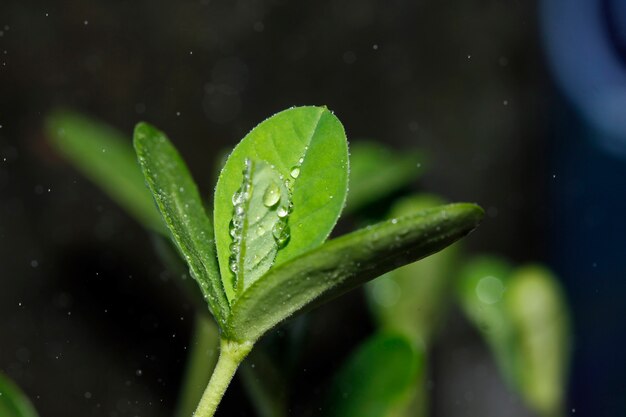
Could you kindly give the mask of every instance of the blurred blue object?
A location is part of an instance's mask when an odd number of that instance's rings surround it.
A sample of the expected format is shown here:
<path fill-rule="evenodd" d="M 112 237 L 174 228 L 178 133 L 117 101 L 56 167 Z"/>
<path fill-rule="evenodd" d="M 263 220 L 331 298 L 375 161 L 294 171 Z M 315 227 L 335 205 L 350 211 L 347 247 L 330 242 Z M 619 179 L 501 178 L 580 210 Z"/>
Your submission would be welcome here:
<path fill-rule="evenodd" d="M 626 1 L 622 0 L 603 0 L 603 10 L 608 23 L 609 32 L 617 48 L 622 60 L 622 64 L 626 64 Z"/>
<path fill-rule="evenodd" d="M 603 133 L 598 138 L 607 149 L 626 157 L 626 63 L 626 0 L 545 0 L 541 3 L 543 39 L 549 63 L 557 83 L 574 105 L 588 122 Z"/>
<path fill-rule="evenodd" d="M 566 100 L 556 98 L 556 106 L 551 106 L 553 131 L 551 136 L 553 177 L 551 189 L 550 227 L 552 263 L 560 275 L 566 278 L 565 284 L 573 307 L 574 319 L 575 345 L 570 396 L 571 415 L 615 417 L 626 415 L 626 362 L 623 357 L 626 346 L 626 236 L 626 133 L 626 0 L 543 0 L 541 4 L 543 40 L 549 65 L 555 81 Z"/>

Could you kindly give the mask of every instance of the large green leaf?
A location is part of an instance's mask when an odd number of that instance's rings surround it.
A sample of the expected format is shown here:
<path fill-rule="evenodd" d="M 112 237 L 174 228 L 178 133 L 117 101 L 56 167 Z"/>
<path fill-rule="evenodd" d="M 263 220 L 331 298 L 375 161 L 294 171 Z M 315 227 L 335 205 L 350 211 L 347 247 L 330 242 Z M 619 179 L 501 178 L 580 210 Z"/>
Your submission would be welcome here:
<path fill-rule="evenodd" d="M 130 141 L 130 135 L 126 137 L 111 127 L 73 112 L 65 111 L 58 111 L 49 116 L 47 120 L 47 132 L 50 139 L 57 149 L 78 169 L 89 179 L 106 191 L 108 195 L 146 227 L 161 233 L 167 233 L 162 219 L 147 188 Z"/>
<path fill-rule="evenodd" d="M 281 201 L 271 208 L 275 215 L 289 211 L 287 221 L 290 231 L 287 244 L 279 250 L 274 261 L 275 267 L 323 243 L 336 223 L 346 198 L 348 175 L 348 157 L 347 144 L 343 127 L 337 118 L 324 107 L 297 107 L 278 113 L 258 125 L 236 146 L 221 172 L 215 192 L 215 207 L 214 218 L 216 242 L 220 268 L 227 297 L 231 302 L 237 297 L 228 260 L 232 254 L 230 248 L 232 237 L 229 232 L 229 225 L 233 218 L 234 210 L 233 198 L 242 185 L 246 160 L 261 161 L 270 165 L 281 177 L 291 191 L 290 202 Z M 263 252 L 252 245 L 247 250 Z"/>
<path fill-rule="evenodd" d="M 212 225 L 203 205 L 196 186 L 184 162 L 177 151 L 164 134 L 147 123 L 139 123 L 135 129 L 134 142 L 139 161 L 148 185 L 171 233 L 174 242 L 187 262 L 193 277 L 197 280 L 215 318 L 221 325 L 229 309 L 222 287 L 215 251 Z"/>
<path fill-rule="evenodd" d="M 38 415 L 30 401 L 22 391 L 14 383 L 1 373 L 0 374 L 0 416 L 5 417 L 37 417 Z"/>
<path fill-rule="evenodd" d="M 483 210 L 474 204 L 460 203 L 425 210 L 410 216 L 386 221 L 329 241 L 325 244 L 271 270 L 242 293 L 231 307 L 230 317 L 223 330 L 225 337 L 238 341 L 254 341 L 279 322 L 314 301 L 322 302 L 335 297 L 391 270 L 429 255 L 447 246 L 472 231 L 482 219 Z"/>
<path fill-rule="evenodd" d="M 452 277 L 458 256 L 458 243 L 441 251 L 421 261 L 410 264 L 390 272 L 370 283 L 366 287 L 372 309 L 379 323 L 382 328 L 406 335 L 416 344 L 429 346 L 433 333 L 442 322 Z M 443 199 L 436 196 L 423 194 L 402 199 L 393 206 L 390 217 L 406 216 L 429 207 L 433 207 L 444 203 Z"/>
<path fill-rule="evenodd" d="M 333 384 L 327 409 L 323 415 L 331 417 L 394 417 L 400 414 L 408 404 L 421 374 L 424 370 L 425 357 L 422 351 L 418 351 L 411 341 L 402 335 L 381 333 L 373 336 L 358 348 L 349 358 L 347 362 L 339 371 Z"/>
<path fill-rule="evenodd" d="M 349 192 L 344 210 L 351 213 L 380 200 L 401 189 L 415 182 L 424 170 L 423 165 L 424 156 L 419 152 L 413 151 L 398 153 L 376 142 L 362 141 L 353 143 L 350 147 L 350 173 Z"/>
<path fill-rule="evenodd" d="M 562 290 L 555 276 L 547 268 L 537 265 L 529 265 L 517 269 L 512 274 L 505 299 L 507 312 L 510 316 L 516 330 L 516 347 L 517 357 L 516 380 L 523 397 L 541 417 L 554 417 L 564 415 L 565 398 L 570 354 L 570 323 L 568 310 Z"/>

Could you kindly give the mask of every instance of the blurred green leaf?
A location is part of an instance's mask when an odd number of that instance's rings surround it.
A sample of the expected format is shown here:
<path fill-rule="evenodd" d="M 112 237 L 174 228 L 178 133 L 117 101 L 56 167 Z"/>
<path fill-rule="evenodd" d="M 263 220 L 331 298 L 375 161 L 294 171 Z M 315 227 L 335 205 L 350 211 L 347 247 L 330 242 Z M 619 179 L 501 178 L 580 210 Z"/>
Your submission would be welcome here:
<path fill-rule="evenodd" d="M 344 130 L 338 119 L 324 107 L 296 107 L 278 113 L 255 127 L 235 148 L 229 157 L 220 175 L 215 192 L 215 208 L 214 217 L 217 250 L 225 291 L 231 303 L 238 293 L 234 290 L 229 258 L 233 255 L 230 249 L 233 238 L 229 231 L 234 211 L 235 194 L 240 190 L 245 178 L 242 172 L 246 166 L 246 160 L 259 161 L 269 164 L 291 191 L 289 202 L 282 197 L 268 207 L 271 213 L 284 219 L 282 233 L 276 233 L 277 239 L 281 235 L 289 241 L 275 256 L 274 267 L 279 265 L 323 243 L 333 228 L 345 203 L 348 179 L 348 148 Z M 265 184 L 259 192 L 265 194 L 271 184 Z"/>
<path fill-rule="evenodd" d="M 230 309 L 222 287 L 215 250 L 212 225 L 203 205 L 196 186 L 187 167 L 177 151 L 164 134 L 146 123 L 139 123 L 135 129 L 134 140 L 136 152 L 148 186 L 169 229 L 174 242 L 188 264 L 193 277 L 198 282 L 211 311 L 218 323 L 222 323 Z"/>
<path fill-rule="evenodd" d="M 30 401 L 17 385 L 11 381 L 8 377 L 0 373 L 0 417 L 37 417 L 38 415 Z"/>
<path fill-rule="evenodd" d="M 543 417 L 559 417 L 564 415 L 564 394 L 566 385 L 570 338 L 568 309 L 561 290 L 556 279 L 546 268 L 539 266 L 526 266 L 514 270 L 505 262 L 495 257 L 480 257 L 468 264 L 461 275 L 459 294 L 465 313 L 478 328 L 491 348 L 507 382 L 517 390 L 531 408 Z"/>
<path fill-rule="evenodd" d="M 455 244 L 425 259 L 394 270 L 367 284 L 366 288 L 372 311 L 383 329 L 405 335 L 418 345 L 428 347 L 434 332 L 443 321 L 444 312 L 447 308 L 452 276 L 457 266 L 459 247 Z M 436 196 L 423 194 L 399 200 L 393 207 L 390 213 L 391 218 L 406 216 L 424 209 L 444 204 L 444 200 Z"/>
<path fill-rule="evenodd" d="M 332 417 L 395 417 L 405 408 L 410 400 L 416 384 L 424 368 L 424 356 L 422 352 L 417 350 L 412 342 L 404 336 L 384 333 L 373 336 L 360 346 L 349 358 L 346 363 L 339 371 L 333 384 L 327 409 L 324 415 Z"/>
<path fill-rule="evenodd" d="M 505 378 L 510 385 L 514 386 L 515 359 L 513 353 L 515 348 L 514 343 L 514 326 L 505 308 L 504 296 L 512 269 L 511 265 L 502 259 L 494 256 L 479 256 L 468 262 L 461 271 L 458 292 L 461 306 L 466 316 L 480 331 L 494 353 L 497 362 Z"/>
<path fill-rule="evenodd" d="M 555 417 L 565 415 L 564 398 L 567 385 L 568 369 L 570 354 L 570 321 L 565 298 L 556 278 L 547 268 L 537 265 L 529 265 L 517 269 L 511 277 L 506 296 L 506 307 L 517 331 L 516 338 L 516 345 L 518 357 L 517 368 L 517 382 L 523 395 L 529 404 L 543 417 Z"/>
<path fill-rule="evenodd" d="M 254 341 L 275 325 L 314 301 L 319 304 L 346 292 L 390 270 L 425 257 L 445 247 L 471 232 L 480 223 L 484 212 L 479 206 L 466 203 L 458 203 L 421 211 L 412 215 L 380 223 L 329 241 L 325 244 L 271 270 L 243 293 L 232 306 L 230 317 L 223 329 L 225 337 L 237 341 Z"/>
<path fill-rule="evenodd" d="M 419 152 L 415 151 L 403 152 L 395 152 L 376 142 L 363 141 L 352 143 L 350 147 L 350 174 L 349 191 L 344 212 L 352 213 L 361 209 L 370 204 L 380 200 L 413 183 L 420 177 L 423 170 L 424 156 Z"/>
<path fill-rule="evenodd" d="M 287 383 L 286 376 L 278 366 L 276 362 L 270 357 L 265 349 L 256 348 L 251 352 L 242 365 L 240 369 L 243 384 L 254 405 L 254 409 L 259 417 L 284 417 L 288 416 L 287 403 Z"/>
<path fill-rule="evenodd" d="M 57 111 L 48 117 L 46 125 L 47 133 L 51 141 L 61 154 L 89 179 L 100 187 L 116 202 L 145 227 L 167 235 L 163 221 L 147 188 L 130 141 L 130 135 L 126 136 L 106 125 L 79 114 L 67 111 Z"/>

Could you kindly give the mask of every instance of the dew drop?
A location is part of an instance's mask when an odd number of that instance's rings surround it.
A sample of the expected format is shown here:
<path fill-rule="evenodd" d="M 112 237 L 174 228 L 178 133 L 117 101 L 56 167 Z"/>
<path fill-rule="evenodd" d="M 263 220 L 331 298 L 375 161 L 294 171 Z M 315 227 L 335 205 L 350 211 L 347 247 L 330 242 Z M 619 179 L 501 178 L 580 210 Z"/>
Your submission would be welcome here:
<path fill-rule="evenodd" d="M 272 230 L 273 236 L 279 248 L 283 248 L 287 243 L 290 237 L 290 231 L 289 227 L 285 221 L 278 221 L 274 226 Z"/>
<path fill-rule="evenodd" d="M 232 254 L 229 258 L 229 266 L 231 271 L 236 274 L 238 271 L 238 267 L 237 260 L 236 256 L 232 256 Z"/>
<path fill-rule="evenodd" d="M 278 217 L 282 219 L 288 216 L 289 212 L 289 208 L 285 206 L 280 206 L 277 210 L 276 214 L 277 212 Z"/>
<path fill-rule="evenodd" d="M 276 205 L 280 200 L 280 188 L 276 183 L 272 182 L 266 189 L 263 196 L 263 204 L 267 207 L 272 207 Z"/>
<path fill-rule="evenodd" d="M 298 166 L 293 166 L 290 172 L 291 177 L 295 179 L 296 177 L 297 179 L 300 174 L 300 167 Z"/>

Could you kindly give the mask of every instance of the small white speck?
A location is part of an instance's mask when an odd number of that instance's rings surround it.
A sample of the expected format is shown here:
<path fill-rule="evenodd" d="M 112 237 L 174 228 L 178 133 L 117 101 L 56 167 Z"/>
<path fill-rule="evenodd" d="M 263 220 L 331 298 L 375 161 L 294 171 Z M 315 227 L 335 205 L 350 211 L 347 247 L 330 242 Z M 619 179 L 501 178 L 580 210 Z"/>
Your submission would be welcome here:
<path fill-rule="evenodd" d="M 32 268 L 36 268 L 40 265 L 39 264 L 38 260 L 32 260 L 30 263 L 30 264 Z"/>
<path fill-rule="evenodd" d="M 504 100 L 503 103 L 504 106 L 507 106 L 509 102 L 507 101 L 509 100 Z"/>
<path fill-rule="evenodd" d="M 84 397 L 87 399 L 91 399 L 92 398 L 92 394 L 91 393 L 87 391 L 87 392 L 84 393 Z"/>
<path fill-rule="evenodd" d="M 375 50 L 378 50 L 379 48 L 378 44 L 375 44 L 371 47 Z"/>
<path fill-rule="evenodd" d="M 49 15 L 49 13 L 45 13 L 45 16 L 48 17 Z"/>
<path fill-rule="evenodd" d="M 137 369 L 135 373 L 137 377 L 138 376 L 142 376 L 143 372 L 141 369 Z"/>
<path fill-rule="evenodd" d="M 180 110 L 179 112 L 178 110 L 176 113 L 176 116 L 180 116 L 181 114 Z"/>
<path fill-rule="evenodd" d="M 468 54 L 467 57 L 468 60 L 471 59 L 471 55 Z"/>
<path fill-rule="evenodd" d="M 189 55 L 193 55 L 193 51 L 189 51 Z"/>
<path fill-rule="evenodd" d="M 84 22 L 83 22 L 85 26 L 89 24 L 89 21 L 88 20 L 84 20 Z"/>
<path fill-rule="evenodd" d="M 552 177 L 554 180 L 556 178 L 556 174 L 553 174 Z"/>

